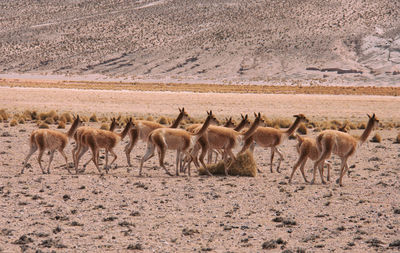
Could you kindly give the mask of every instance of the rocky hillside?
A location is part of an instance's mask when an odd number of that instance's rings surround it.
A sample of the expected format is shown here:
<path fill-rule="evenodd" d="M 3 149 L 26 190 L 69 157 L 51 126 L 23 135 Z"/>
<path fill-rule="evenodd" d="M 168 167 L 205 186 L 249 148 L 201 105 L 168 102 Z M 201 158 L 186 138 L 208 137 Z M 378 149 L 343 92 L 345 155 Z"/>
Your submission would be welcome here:
<path fill-rule="evenodd" d="M 206 80 L 210 82 L 251 82 L 268 83 L 313 84 L 397 85 L 400 78 L 400 2 L 391 0 L 338 0 L 334 1 L 314 0 L 301 1 L 293 0 L 247 0 L 198 0 L 194 1 L 172 0 L 107 0 L 67 0 L 63 1 L 35 0 L 0 1 L 0 73 L 20 73 L 73 74 L 84 75 L 95 74 L 132 79 L 189 80 Z"/>

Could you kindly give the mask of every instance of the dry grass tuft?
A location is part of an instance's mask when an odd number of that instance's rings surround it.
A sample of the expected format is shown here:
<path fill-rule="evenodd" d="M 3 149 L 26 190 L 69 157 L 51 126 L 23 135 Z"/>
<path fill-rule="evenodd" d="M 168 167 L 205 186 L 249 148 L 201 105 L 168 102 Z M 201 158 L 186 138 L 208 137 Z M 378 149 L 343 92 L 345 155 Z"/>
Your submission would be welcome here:
<path fill-rule="evenodd" d="M 49 125 L 44 122 L 40 122 L 38 125 L 39 128 L 42 129 L 49 129 Z"/>
<path fill-rule="evenodd" d="M 229 175 L 236 176 L 243 176 L 256 177 L 257 175 L 257 166 L 252 153 L 248 150 L 246 152 L 242 154 L 237 156 L 237 160 L 231 164 L 231 165 L 228 171 Z M 225 175 L 225 169 L 226 163 L 222 160 L 215 164 L 207 165 L 207 169 L 214 175 Z M 204 168 L 200 168 L 199 170 L 199 174 L 201 175 L 205 175 L 207 174 Z"/>
<path fill-rule="evenodd" d="M 65 112 L 61 114 L 60 119 L 61 120 L 62 120 L 67 123 L 71 123 L 73 122 L 73 118 L 71 114 L 72 113 L 66 112 Z"/>
<path fill-rule="evenodd" d="M 151 115 L 147 117 L 146 120 L 149 121 L 154 121 L 154 119 Z"/>
<path fill-rule="evenodd" d="M 12 119 L 9 124 L 11 127 L 18 125 L 18 121 L 16 119 Z"/>
<path fill-rule="evenodd" d="M 21 124 L 25 124 L 25 118 L 24 117 L 20 117 L 18 120 L 18 123 Z"/>
<path fill-rule="evenodd" d="M 103 123 L 103 125 L 102 123 L 100 129 L 105 130 L 109 130 L 109 125 L 107 123 Z"/>
<path fill-rule="evenodd" d="M 366 127 L 366 123 L 364 122 L 360 123 L 359 123 L 357 127 L 359 129 L 365 129 Z"/>
<path fill-rule="evenodd" d="M 165 125 L 169 124 L 169 122 L 167 118 L 163 116 L 162 116 L 158 119 L 158 123 L 161 124 Z"/>
<path fill-rule="evenodd" d="M 90 119 L 86 116 L 80 116 L 80 119 L 84 122 L 88 122 L 89 120 Z"/>
<path fill-rule="evenodd" d="M 96 114 L 92 114 L 89 119 L 90 122 L 98 122 L 98 118 L 97 118 Z"/>
<path fill-rule="evenodd" d="M 44 121 L 46 124 L 54 124 L 55 122 L 55 120 L 51 117 L 46 118 Z"/>
<path fill-rule="evenodd" d="M 338 127 L 342 126 L 342 123 L 337 120 L 331 120 L 330 124 L 331 123 L 333 125 L 337 126 Z"/>
<path fill-rule="evenodd" d="M 5 109 L 0 109 L 0 116 L 1 116 L 3 121 L 7 121 L 9 117 L 9 116 Z"/>
<path fill-rule="evenodd" d="M 274 127 L 278 126 L 280 128 L 289 128 L 292 123 L 292 121 L 288 119 L 275 119 L 272 124 Z"/>
<path fill-rule="evenodd" d="M 305 124 L 301 123 L 298 128 L 297 131 L 299 133 L 302 135 L 306 135 L 307 133 L 307 128 Z"/>
<path fill-rule="evenodd" d="M 30 120 L 34 119 L 33 117 L 33 113 L 29 110 L 25 110 L 22 116 L 23 116 L 25 120 Z M 37 116 L 36 114 L 35 116 Z"/>
<path fill-rule="evenodd" d="M 399 132 L 396 138 L 394 143 L 400 144 L 400 132 Z"/>
<path fill-rule="evenodd" d="M 382 139 L 379 133 L 375 133 L 375 134 L 371 140 L 371 142 L 380 143 L 381 143 Z"/>
<path fill-rule="evenodd" d="M 56 128 L 61 129 L 65 129 L 66 125 L 65 121 L 59 120 L 58 123 L 58 127 Z"/>

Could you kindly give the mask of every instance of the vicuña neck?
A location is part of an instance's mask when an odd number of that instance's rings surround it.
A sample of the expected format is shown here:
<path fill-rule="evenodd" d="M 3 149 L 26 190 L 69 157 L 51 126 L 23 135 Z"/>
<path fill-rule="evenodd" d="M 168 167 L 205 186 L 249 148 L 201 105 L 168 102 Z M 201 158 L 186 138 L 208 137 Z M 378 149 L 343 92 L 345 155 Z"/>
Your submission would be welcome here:
<path fill-rule="evenodd" d="M 260 123 L 260 119 L 257 117 L 249 129 L 243 134 L 245 139 L 249 138 L 256 130 L 258 127 Z"/>
<path fill-rule="evenodd" d="M 298 127 L 300 123 L 300 119 L 298 118 L 296 118 L 296 120 L 294 122 L 285 132 L 288 136 L 292 135 Z"/>
<path fill-rule="evenodd" d="M 73 123 L 67 133 L 68 138 L 72 138 L 72 137 L 74 134 L 77 128 L 79 123 L 79 119 L 75 119 Z"/>
<path fill-rule="evenodd" d="M 124 138 L 127 134 L 130 129 L 130 125 L 129 121 L 123 130 L 119 135 L 121 138 L 121 140 L 124 139 Z"/>
<path fill-rule="evenodd" d="M 177 128 L 179 125 L 184 116 L 183 112 L 182 114 L 181 112 L 170 127 L 171 128 Z"/>
<path fill-rule="evenodd" d="M 246 124 L 246 120 L 243 120 L 239 123 L 240 124 L 233 129 L 238 132 L 244 128 Z"/>
<path fill-rule="evenodd" d="M 201 128 L 195 135 L 199 136 L 203 135 L 206 131 L 209 125 L 210 125 L 211 118 L 209 115 L 206 120 L 203 124 Z"/>
<path fill-rule="evenodd" d="M 373 129 L 374 122 L 371 118 L 368 122 L 367 126 L 362 135 L 360 136 L 359 141 L 361 144 L 365 142 L 372 131 Z"/>

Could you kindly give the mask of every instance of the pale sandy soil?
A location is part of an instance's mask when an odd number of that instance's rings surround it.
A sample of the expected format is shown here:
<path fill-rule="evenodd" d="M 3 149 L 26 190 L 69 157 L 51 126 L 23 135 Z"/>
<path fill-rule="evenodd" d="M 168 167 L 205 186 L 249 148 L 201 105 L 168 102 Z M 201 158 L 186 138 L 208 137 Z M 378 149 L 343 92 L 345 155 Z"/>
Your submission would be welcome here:
<path fill-rule="evenodd" d="M 364 121 L 367 113 L 376 113 L 381 120 L 400 122 L 400 111 L 394 108 L 400 108 L 400 97 L 384 96 L 311 95 L 303 94 L 292 95 L 288 94 L 245 94 L 211 93 L 167 92 L 110 91 L 61 89 L 46 88 L 14 88 L 0 87 L 0 108 L 6 108 L 11 111 L 22 111 L 26 109 L 34 109 L 40 111 L 56 110 L 61 112 L 66 111 L 88 114 L 96 113 L 99 115 L 108 114 L 161 115 L 175 116 L 178 107 L 185 107 L 189 114 L 195 117 L 205 116 L 206 110 L 213 110 L 217 116 L 230 116 L 239 117 L 239 113 L 247 113 L 260 112 L 267 117 L 276 118 L 291 118 L 293 114 L 304 113 L 311 119 L 319 120 L 324 119 L 330 119 Z"/>
<path fill-rule="evenodd" d="M 124 140 L 116 149 L 118 156 L 118 168 L 101 178 L 92 163 L 83 175 L 71 175 L 64 169 L 62 155 L 56 154 L 50 175 L 42 175 L 38 166 L 36 153 L 30 160 L 31 167 L 22 175 L 18 175 L 23 160 L 29 148 L 28 137 L 36 125 L 29 123 L 11 128 L 6 122 L 0 124 L 0 251 L 11 252 L 23 250 L 48 252 L 52 250 L 64 252 L 125 252 L 130 248 L 141 247 L 144 252 L 189 252 L 193 251 L 234 252 L 261 252 L 263 243 L 272 240 L 280 242 L 271 252 L 296 252 L 299 248 L 309 252 L 398 252 L 400 248 L 388 246 L 400 238 L 400 182 L 399 178 L 400 145 L 392 143 L 399 130 L 378 130 L 383 139 L 382 143 L 365 143 L 349 163 L 355 165 L 349 177 L 344 177 L 344 188 L 334 183 L 338 175 L 339 159 L 333 158 L 333 182 L 321 186 L 318 179 L 316 185 L 305 184 L 298 171 L 291 186 L 287 184 L 287 178 L 297 158 L 293 140 L 287 141 L 281 148 L 285 156 L 281 173 L 269 172 L 269 152 L 256 147 L 255 158 L 258 166 L 263 172 L 255 178 L 231 177 L 209 177 L 194 175 L 190 178 L 184 176 L 170 177 L 157 167 L 157 157 L 144 164 L 145 177 L 138 178 L 139 158 L 144 154 L 145 144 L 140 142 L 132 152 L 133 166 L 131 173 L 127 173 L 127 164 L 123 149 L 129 139 Z M 200 117 L 205 115 L 205 110 L 212 109 L 218 117 L 260 111 L 268 117 L 289 117 L 293 114 L 301 112 L 314 119 L 326 117 L 330 119 L 344 118 L 365 122 L 367 113 L 375 112 L 381 120 L 399 120 L 399 99 L 395 97 L 383 97 L 279 95 L 197 94 L 186 93 L 87 91 L 48 89 L 14 89 L 0 88 L 0 108 L 6 108 L 10 111 L 27 109 L 69 111 L 84 113 L 177 115 L 177 107 L 185 106 L 190 115 Z M 174 168 L 174 152 L 169 152 L 166 158 L 171 173 Z M 70 161 L 72 146 L 68 145 L 66 151 Z M 307 166 L 307 177 L 311 178 L 310 161 Z M 309 136 L 316 136 L 315 132 L 309 131 Z M 96 122 L 90 124 L 95 127 L 100 127 Z M 45 165 L 49 158 L 45 155 Z"/>

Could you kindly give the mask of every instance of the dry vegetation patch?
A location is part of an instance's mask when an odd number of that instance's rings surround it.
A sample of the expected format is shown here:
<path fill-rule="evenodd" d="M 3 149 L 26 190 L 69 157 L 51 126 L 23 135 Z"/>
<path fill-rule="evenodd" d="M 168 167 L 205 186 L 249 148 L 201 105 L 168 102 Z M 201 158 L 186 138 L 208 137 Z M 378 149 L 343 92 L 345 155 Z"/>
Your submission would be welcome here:
<path fill-rule="evenodd" d="M 246 151 L 246 152 L 237 156 L 237 160 L 233 162 L 230 160 L 226 163 L 222 160 L 215 164 L 208 165 L 207 168 L 210 173 L 214 175 L 225 175 L 225 169 L 228 164 L 228 174 L 232 176 L 242 176 L 257 177 L 257 166 L 252 153 L 250 151 Z M 199 175 L 208 175 L 205 169 L 201 167 L 199 170 Z"/>
<path fill-rule="evenodd" d="M 127 82 L 115 82 L 73 81 L 49 81 L 43 80 L 37 81 L 33 81 L 14 79 L 0 79 L 0 86 L 13 87 L 58 88 L 90 89 L 103 90 L 122 90 L 145 91 L 181 91 L 206 93 L 213 91 L 220 93 L 242 93 L 265 94 L 321 94 L 344 95 L 371 95 L 400 96 L 400 87 L 385 87 L 363 86 L 358 87 L 338 86 L 308 85 L 303 86 L 299 85 L 268 85 L 238 84 L 218 84 L 196 83 L 155 83 L 135 82 L 131 83 Z"/>

